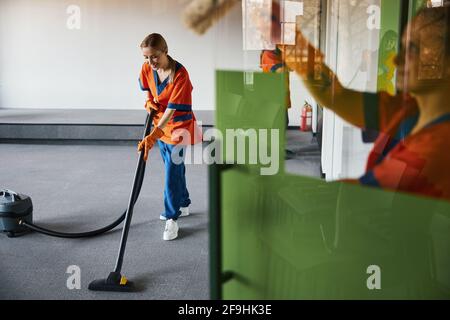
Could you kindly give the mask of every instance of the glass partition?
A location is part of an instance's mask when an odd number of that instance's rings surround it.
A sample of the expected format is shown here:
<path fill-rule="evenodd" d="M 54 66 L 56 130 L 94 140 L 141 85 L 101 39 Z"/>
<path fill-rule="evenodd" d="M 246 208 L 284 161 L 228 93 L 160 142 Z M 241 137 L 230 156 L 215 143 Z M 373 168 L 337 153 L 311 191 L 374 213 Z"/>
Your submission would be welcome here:
<path fill-rule="evenodd" d="M 244 38 L 243 56 L 249 55 L 248 50 L 276 51 L 271 64 L 281 63 L 283 70 L 252 70 L 252 85 L 248 86 L 248 69 L 216 72 L 216 118 L 218 131 L 260 129 L 279 130 L 279 137 L 253 140 L 254 156 L 272 154 L 272 161 L 278 158 L 279 170 L 262 172 L 270 166 L 255 160 L 256 166 L 224 151 L 227 166 L 218 165 L 211 167 L 217 178 L 211 186 L 211 204 L 212 242 L 220 245 L 211 247 L 213 297 L 230 299 L 450 299 L 450 204 L 445 185 L 449 170 L 439 164 L 450 156 L 435 143 L 422 148 L 437 148 L 432 157 L 401 152 L 413 147 L 415 118 L 404 119 L 396 133 L 390 126 L 396 118 L 418 111 L 403 91 L 414 91 L 410 82 L 405 85 L 403 69 L 396 68 L 417 49 L 404 40 L 413 35 L 410 23 L 423 7 L 443 6 L 445 2 L 362 0 L 349 1 L 243 1 L 243 22 L 258 10 L 272 13 L 271 25 L 261 28 L 265 44 L 258 46 L 245 44 L 249 26 L 243 28 Z M 301 89 L 314 96 L 317 109 L 324 109 L 320 142 L 316 132 L 308 130 L 287 130 L 282 115 L 287 104 L 282 101 L 289 88 L 292 100 L 294 91 Z M 442 57 L 447 29 L 440 22 L 433 26 L 431 39 L 421 38 L 417 54 L 423 56 L 416 75 L 419 81 L 443 81 L 444 61 Z M 297 143 L 293 160 L 284 152 L 289 143 Z M 312 158 L 308 150 L 315 142 L 320 150 L 318 158 Z M 295 16 L 295 42 L 289 24 L 294 20 L 288 9 L 300 13 Z M 251 135 L 247 134 L 245 150 L 251 154 Z M 301 78 L 303 87 L 296 87 L 292 82 L 293 77 Z M 311 164 L 320 165 L 322 173 L 310 170 Z M 291 82 L 287 87 L 284 73 L 289 73 Z M 231 141 L 224 137 L 224 150 Z M 292 101 L 291 106 L 304 104 Z M 437 141 L 447 140 L 441 135 Z M 444 19 L 438 13 L 435 18 Z"/>

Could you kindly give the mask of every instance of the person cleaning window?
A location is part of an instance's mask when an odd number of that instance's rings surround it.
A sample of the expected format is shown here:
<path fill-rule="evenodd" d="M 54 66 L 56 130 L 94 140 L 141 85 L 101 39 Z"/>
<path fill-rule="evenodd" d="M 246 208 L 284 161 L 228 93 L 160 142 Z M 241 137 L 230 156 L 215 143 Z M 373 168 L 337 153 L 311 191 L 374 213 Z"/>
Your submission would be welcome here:
<path fill-rule="evenodd" d="M 177 218 L 189 215 L 189 206 L 191 202 L 186 184 L 184 159 L 186 146 L 201 142 L 201 133 L 196 123 L 196 119 L 192 109 L 192 86 L 188 72 L 185 67 L 168 55 L 168 46 L 162 35 L 154 33 L 146 37 L 140 45 L 145 61 L 142 67 L 139 79 L 141 89 L 147 93 L 145 107 L 149 114 L 153 108 L 156 112 L 153 121 L 154 129 L 138 144 L 138 151 L 144 151 L 144 160 L 147 161 L 149 152 L 157 141 L 164 164 L 165 170 L 164 205 L 166 211 L 160 215 L 160 219 L 166 221 L 165 229 L 163 235 L 163 240 L 172 240 L 177 238 L 179 229 Z"/>
<path fill-rule="evenodd" d="M 368 159 L 365 174 L 359 179 L 351 182 L 374 187 L 423 195 L 450 201 L 450 101 L 449 97 L 450 87 L 450 7 L 423 8 L 408 25 L 402 39 L 402 49 L 394 61 L 397 67 L 397 75 L 396 82 L 399 93 L 392 95 L 387 92 L 369 93 L 359 92 L 343 87 L 333 72 L 325 65 L 323 54 L 311 45 L 298 29 L 295 46 L 279 47 L 284 51 L 285 63 L 301 77 L 309 91 L 319 103 L 335 112 L 344 119 L 355 126 L 377 130 L 380 134 Z"/>
<path fill-rule="evenodd" d="M 289 110 L 291 107 L 290 82 L 290 70 L 284 62 L 282 51 L 277 47 L 273 50 L 269 50 L 265 49 L 261 51 L 260 58 L 260 68 L 265 73 L 279 73 L 283 74 L 285 95 L 285 99 L 284 104 L 286 120 L 285 122 L 287 131 L 289 124 Z M 272 5 L 270 19 L 270 28 L 265 28 L 264 23 L 266 19 L 259 17 L 256 22 L 260 29 L 265 30 L 266 33 L 270 31 L 271 43 L 282 43 L 281 36 L 281 8 L 277 2 L 273 2 Z M 286 148 L 285 153 L 286 159 L 290 159 L 295 156 L 294 152 Z M 260 14 L 264 16 L 264 10 L 260 10 Z"/>
<path fill-rule="evenodd" d="M 260 67 L 264 73 L 282 73 L 284 76 L 285 99 L 286 115 L 286 127 L 289 123 L 289 118 L 287 110 L 291 108 L 290 89 L 289 71 L 284 62 L 283 61 L 282 53 L 280 49 L 276 48 L 275 50 L 262 50 L 260 57 Z"/>
<path fill-rule="evenodd" d="M 288 129 L 289 123 L 289 115 L 288 111 L 291 107 L 290 88 L 289 71 L 286 66 L 283 62 L 282 53 L 277 47 L 275 50 L 262 50 L 260 57 L 260 67 L 264 73 L 282 73 L 284 78 L 285 102 L 286 129 Z M 292 151 L 286 148 L 285 153 L 285 158 L 289 159 L 293 158 L 296 154 Z"/>

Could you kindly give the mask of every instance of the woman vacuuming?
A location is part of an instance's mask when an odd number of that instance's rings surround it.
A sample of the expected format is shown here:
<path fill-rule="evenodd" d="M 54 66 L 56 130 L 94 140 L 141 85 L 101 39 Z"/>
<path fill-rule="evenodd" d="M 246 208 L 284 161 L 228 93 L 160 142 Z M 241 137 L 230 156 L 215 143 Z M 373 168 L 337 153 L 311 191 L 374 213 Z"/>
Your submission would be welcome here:
<path fill-rule="evenodd" d="M 176 220 L 181 216 L 189 215 L 189 206 L 191 202 L 186 185 L 185 172 L 185 167 L 183 159 L 185 155 L 186 145 L 191 145 L 201 141 L 201 135 L 192 110 L 192 92 L 193 88 L 187 70 L 178 62 L 168 55 L 168 47 L 164 38 L 160 34 L 154 33 L 146 37 L 140 45 L 145 61 L 142 68 L 139 80 L 141 88 L 147 94 L 145 107 L 148 112 L 156 111 L 153 121 L 154 130 L 139 143 L 138 150 L 144 152 L 144 160 L 147 161 L 149 151 L 157 141 L 165 168 L 165 179 L 164 202 L 165 212 L 160 215 L 160 220 L 167 220 L 163 236 L 163 240 L 172 240 L 177 238 L 179 228 Z"/>

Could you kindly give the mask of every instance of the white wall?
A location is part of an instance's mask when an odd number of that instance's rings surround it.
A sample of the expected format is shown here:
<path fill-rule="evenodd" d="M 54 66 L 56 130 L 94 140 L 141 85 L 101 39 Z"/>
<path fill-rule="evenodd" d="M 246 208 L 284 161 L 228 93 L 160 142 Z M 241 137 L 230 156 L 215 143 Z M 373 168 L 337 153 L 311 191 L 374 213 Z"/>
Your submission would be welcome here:
<path fill-rule="evenodd" d="M 194 86 L 193 103 L 196 110 L 214 110 L 214 73 L 217 68 L 243 70 L 245 63 L 242 48 L 242 16 L 240 6 L 236 6 L 222 21 L 203 36 L 198 36 L 184 26 L 181 20 L 182 10 L 189 0 L 51 0 L 0 0 L 0 108 L 57 108 L 142 109 L 142 94 L 139 89 L 137 79 L 143 60 L 138 45 L 148 33 L 158 32 L 164 35 L 169 45 L 170 54 L 188 68 Z M 70 30 L 65 26 L 70 15 L 66 11 L 69 5 L 78 5 L 81 9 L 81 30 Z"/>

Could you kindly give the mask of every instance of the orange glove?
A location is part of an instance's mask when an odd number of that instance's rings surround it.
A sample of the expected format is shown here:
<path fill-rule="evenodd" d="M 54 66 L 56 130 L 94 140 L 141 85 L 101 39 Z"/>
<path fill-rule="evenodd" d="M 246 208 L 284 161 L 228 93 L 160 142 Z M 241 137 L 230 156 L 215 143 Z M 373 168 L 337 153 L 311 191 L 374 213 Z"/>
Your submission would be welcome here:
<path fill-rule="evenodd" d="M 151 132 L 148 136 L 147 136 L 139 143 L 138 147 L 138 151 L 142 151 L 143 148 L 144 150 L 144 161 L 147 161 L 148 157 L 148 153 L 149 151 L 153 146 L 156 141 L 163 136 L 164 136 L 164 134 L 163 130 L 156 126 Z"/>
<path fill-rule="evenodd" d="M 152 110 L 159 111 L 159 105 L 156 103 L 150 100 L 147 100 L 145 105 L 145 109 L 149 112 L 147 113 L 151 113 Z"/>

